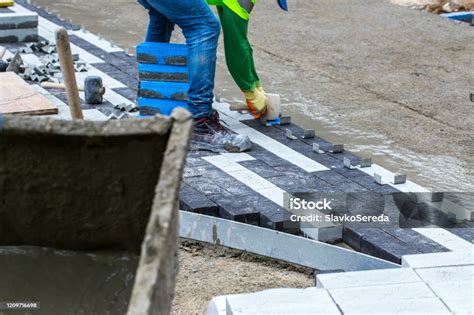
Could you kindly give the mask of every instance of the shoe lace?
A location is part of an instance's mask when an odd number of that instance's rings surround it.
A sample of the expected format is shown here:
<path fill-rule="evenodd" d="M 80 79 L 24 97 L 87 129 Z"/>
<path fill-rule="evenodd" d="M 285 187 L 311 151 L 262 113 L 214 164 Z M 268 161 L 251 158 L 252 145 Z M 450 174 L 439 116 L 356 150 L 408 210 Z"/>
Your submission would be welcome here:
<path fill-rule="evenodd" d="M 231 133 L 229 131 L 224 125 L 228 126 L 228 125 L 225 121 L 221 120 L 218 112 L 214 110 L 209 114 L 209 116 L 205 118 L 204 118 L 199 122 L 206 125 L 212 130 L 216 132 L 229 133 Z"/>

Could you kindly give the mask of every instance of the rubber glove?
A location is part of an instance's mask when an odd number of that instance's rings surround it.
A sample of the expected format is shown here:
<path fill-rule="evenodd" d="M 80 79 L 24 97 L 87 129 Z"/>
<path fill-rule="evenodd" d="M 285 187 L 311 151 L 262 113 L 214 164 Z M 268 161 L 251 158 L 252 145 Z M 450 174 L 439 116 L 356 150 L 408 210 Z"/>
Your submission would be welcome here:
<path fill-rule="evenodd" d="M 257 119 L 261 117 L 266 111 L 267 110 L 266 103 L 267 100 L 264 92 L 263 91 L 256 88 L 254 91 L 244 91 L 245 97 L 250 111 L 253 115 Z"/>

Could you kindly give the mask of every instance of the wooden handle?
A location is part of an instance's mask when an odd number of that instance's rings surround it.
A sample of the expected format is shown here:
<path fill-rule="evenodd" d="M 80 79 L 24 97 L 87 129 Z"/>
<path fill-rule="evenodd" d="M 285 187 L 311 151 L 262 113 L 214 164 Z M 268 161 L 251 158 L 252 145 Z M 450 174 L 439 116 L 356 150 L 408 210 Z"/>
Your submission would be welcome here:
<path fill-rule="evenodd" d="M 56 29 L 56 43 L 61 69 L 63 76 L 69 105 L 72 118 L 75 119 L 83 119 L 83 115 L 81 105 L 81 101 L 79 95 L 78 88 L 75 75 L 75 71 L 73 61 L 67 30 L 63 28 Z"/>
<path fill-rule="evenodd" d="M 42 82 L 41 85 L 44 88 L 61 89 L 66 89 L 65 84 L 61 83 L 47 82 Z"/>
<path fill-rule="evenodd" d="M 0 47 L 0 60 L 2 59 L 6 52 L 6 48 L 1 46 Z"/>
<path fill-rule="evenodd" d="M 65 89 L 66 87 L 64 83 L 48 82 L 42 82 L 41 85 L 43 88 L 60 89 Z M 83 91 L 84 89 L 85 88 L 79 85 L 78 87 L 78 91 Z"/>
<path fill-rule="evenodd" d="M 248 111 L 249 109 L 247 105 L 248 104 L 240 103 L 234 103 L 229 106 L 229 109 L 232 111 L 241 111 L 246 110 Z"/>

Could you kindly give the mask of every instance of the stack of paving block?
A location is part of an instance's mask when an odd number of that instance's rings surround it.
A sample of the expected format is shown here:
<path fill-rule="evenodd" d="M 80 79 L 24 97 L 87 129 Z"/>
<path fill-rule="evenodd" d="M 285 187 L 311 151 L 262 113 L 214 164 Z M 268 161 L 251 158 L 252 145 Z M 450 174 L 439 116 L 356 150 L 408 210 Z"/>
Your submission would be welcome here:
<path fill-rule="evenodd" d="M 30 13 L 20 13 L 14 12 L 6 8 L 0 8 L 0 43 L 34 42 L 38 41 L 38 14 L 32 12 Z"/>
<path fill-rule="evenodd" d="M 145 116 L 153 115 L 159 113 L 163 115 L 169 115 L 174 108 L 179 107 L 188 108 L 187 103 L 187 94 L 189 87 L 187 61 L 187 46 L 183 44 L 153 43 L 146 42 L 137 46 L 137 52 L 139 79 L 138 105 L 140 109 L 140 115 Z"/>

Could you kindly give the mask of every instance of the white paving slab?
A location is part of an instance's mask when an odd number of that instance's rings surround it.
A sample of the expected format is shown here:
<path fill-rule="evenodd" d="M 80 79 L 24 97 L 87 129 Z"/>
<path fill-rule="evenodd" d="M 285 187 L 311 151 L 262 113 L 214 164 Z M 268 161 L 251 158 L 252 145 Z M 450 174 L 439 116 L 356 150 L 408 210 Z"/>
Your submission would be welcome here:
<path fill-rule="evenodd" d="M 422 281 L 412 268 L 401 268 L 399 269 L 380 270 L 368 271 L 364 271 L 344 273 L 323 274 L 317 275 L 317 287 L 329 289 L 359 287 L 393 284 L 398 284 L 420 282 Z"/>
<path fill-rule="evenodd" d="M 235 162 L 237 162 L 252 161 L 256 159 L 246 153 L 222 153 L 220 154 L 230 159 Z"/>
<path fill-rule="evenodd" d="M 308 172 L 313 172 L 327 170 L 329 169 L 321 164 L 305 156 L 277 141 L 242 123 L 235 117 L 236 113 L 232 112 L 228 109 L 228 104 L 214 102 L 213 107 L 223 114 L 220 117 L 223 121 L 227 123 L 229 128 L 238 133 L 249 137 L 251 141 L 261 146 L 270 152 L 284 159 Z"/>
<path fill-rule="evenodd" d="M 360 315 L 373 314 L 396 315 L 413 315 L 452 314 L 439 298 L 412 298 L 414 299 L 398 300 L 391 300 L 385 299 L 376 301 L 351 304 L 341 308 L 345 315 Z"/>
<path fill-rule="evenodd" d="M 234 295 L 227 296 L 227 306 L 226 311 L 228 315 L 281 314 L 279 315 L 288 314 L 341 314 L 334 302 L 329 295 L 326 290 L 322 290 L 311 288 L 309 289 L 273 289 L 255 293 L 254 294 Z"/>
<path fill-rule="evenodd" d="M 75 31 L 70 31 L 71 34 L 77 36 L 81 38 L 110 53 L 115 52 L 120 52 L 124 50 L 112 44 L 108 41 L 100 38 L 98 36 L 92 33 L 82 30 L 79 30 Z"/>
<path fill-rule="evenodd" d="M 413 255 L 408 255 L 402 256 L 402 266 L 416 268 L 423 268 L 438 267 L 451 266 L 470 265 L 474 265 L 474 253 L 470 250 L 465 251 L 448 252 L 438 253 L 421 254 Z"/>
<path fill-rule="evenodd" d="M 459 313 L 468 314 L 474 314 L 474 307 L 473 303 L 474 291 L 474 283 L 471 278 L 470 280 L 456 281 L 433 282 L 429 284 L 430 287 L 433 291 L 447 306 L 451 311 L 457 314 Z"/>
<path fill-rule="evenodd" d="M 229 158 L 223 155 L 220 155 L 216 156 L 211 156 L 201 158 L 203 159 L 217 167 L 227 173 L 229 173 L 239 171 L 243 171 L 247 170 L 246 168 L 237 163 L 233 161 Z"/>
<path fill-rule="evenodd" d="M 450 232 L 444 229 L 440 228 L 413 228 L 413 230 L 422 235 L 432 240 L 453 251 L 462 250 L 469 250 L 474 251 L 474 245 L 469 242 Z"/>
<path fill-rule="evenodd" d="M 79 72 L 76 73 L 77 81 L 83 83 L 85 78 L 88 76 L 98 76 L 102 78 L 103 84 L 103 85 L 109 89 L 120 88 L 126 88 L 127 86 L 103 72 L 94 67 L 89 65 L 87 71 Z"/>
<path fill-rule="evenodd" d="M 390 301 L 403 300 L 410 300 L 415 298 L 436 298 L 434 294 L 426 284 L 422 282 L 398 284 L 347 288 L 327 289 L 336 303 L 343 309 L 349 310 L 352 305 L 357 305 L 365 303 L 373 303 L 380 300 Z"/>
<path fill-rule="evenodd" d="M 395 173 L 392 172 L 386 169 L 381 166 L 376 164 L 372 164 L 372 166 L 363 168 L 356 167 L 361 171 L 371 176 L 375 173 L 382 176 L 382 180 L 384 184 L 388 184 L 393 187 L 403 192 L 429 192 L 429 190 L 409 180 L 405 181 L 407 183 L 395 185 L 390 182 L 393 180 Z"/>
<path fill-rule="evenodd" d="M 265 188 L 257 190 L 258 193 L 274 202 L 275 203 L 283 207 L 284 205 L 284 197 L 285 191 L 278 187 L 272 187 L 270 188 Z"/>
<path fill-rule="evenodd" d="M 226 311 L 227 301 L 225 296 L 217 296 L 219 297 L 215 297 L 210 301 L 206 310 L 206 315 L 226 315 Z"/>
<path fill-rule="evenodd" d="M 97 109 L 89 109 L 87 110 L 83 110 L 83 115 L 85 120 L 96 121 L 103 121 L 108 120 L 108 117 Z"/>
<path fill-rule="evenodd" d="M 202 158 L 228 174 L 266 198 L 284 207 L 284 197 L 285 191 L 264 178 L 246 168 L 229 158 L 223 155 L 216 156 L 208 156 Z M 342 236 L 342 226 L 329 222 L 312 222 L 306 224 L 307 228 L 301 228 L 310 238 L 321 241 L 325 241 L 334 240 Z M 326 233 L 322 233 L 322 228 L 331 230 Z M 323 214 L 321 212 L 314 210 L 313 213 L 321 215 Z"/>
<path fill-rule="evenodd" d="M 444 282 L 457 281 L 470 280 L 474 282 L 474 265 L 469 265 L 465 266 L 455 266 L 447 267 L 427 268 L 415 269 L 415 271 L 424 282 L 431 283 L 440 283 Z"/>

